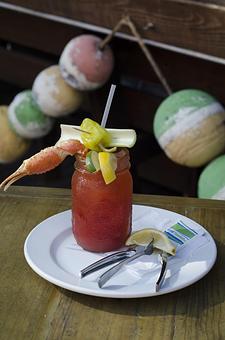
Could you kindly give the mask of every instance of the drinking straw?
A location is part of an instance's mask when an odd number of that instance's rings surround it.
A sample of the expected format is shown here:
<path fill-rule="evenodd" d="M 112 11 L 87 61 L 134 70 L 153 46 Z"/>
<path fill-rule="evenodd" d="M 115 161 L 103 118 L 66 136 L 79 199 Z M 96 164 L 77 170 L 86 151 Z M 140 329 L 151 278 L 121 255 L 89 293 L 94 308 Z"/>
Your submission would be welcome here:
<path fill-rule="evenodd" d="M 112 84 L 110 90 L 107 100 L 105 108 L 102 119 L 101 124 L 102 127 L 105 127 L 106 125 L 106 124 L 108 117 L 112 101 L 116 86 L 117 85 Z"/>

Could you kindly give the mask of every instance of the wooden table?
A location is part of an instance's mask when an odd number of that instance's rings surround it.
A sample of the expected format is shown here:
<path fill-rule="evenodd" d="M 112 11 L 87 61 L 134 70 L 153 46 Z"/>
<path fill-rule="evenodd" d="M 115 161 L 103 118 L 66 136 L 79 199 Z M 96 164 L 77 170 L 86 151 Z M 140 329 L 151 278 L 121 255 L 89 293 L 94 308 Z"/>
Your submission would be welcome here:
<path fill-rule="evenodd" d="M 52 215 L 70 208 L 70 191 L 65 189 L 54 189 L 13 186 L 6 193 L 0 192 L 0 215 L 1 227 L 0 250 L 1 257 L 0 292 L 0 339 L 8 340 L 53 339 L 146 339 L 189 339 L 224 339 L 225 335 L 225 207 L 225 201 L 201 200 L 192 198 L 134 195 L 134 202 L 168 209 L 182 214 L 195 220 L 204 226 L 212 235 L 215 239 L 218 247 L 218 256 L 215 266 L 203 279 L 185 289 L 161 296 L 136 299 L 107 299 L 84 295 L 64 290 L 46 281 L 33 272 L 24 260 L 23 249 L 25 238 L 35 225 Z"/>

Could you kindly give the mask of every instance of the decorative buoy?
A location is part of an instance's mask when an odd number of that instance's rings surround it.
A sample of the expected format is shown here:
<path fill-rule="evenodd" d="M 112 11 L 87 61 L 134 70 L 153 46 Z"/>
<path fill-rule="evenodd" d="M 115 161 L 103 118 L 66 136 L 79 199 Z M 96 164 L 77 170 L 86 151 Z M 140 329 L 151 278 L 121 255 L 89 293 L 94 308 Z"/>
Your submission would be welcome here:
<path fill-rule="evenodd" d="M 198 196 L 199 198 L 203 198 L 216 199 L 225 200 L 225 155 L 222 155 L 209 163 L 202 172 L 199 178 L 198 183 Z"/>
<path fill-rule="evenodd" d="M 0 163 L 10 163 L 16 160 L 22 156 L 28 149 L 30 145 L 29 141 L 19 136 L 19 135 L 14 132 L 10 126 L 8 118 L 8 107 L 6 106 L 0 106 Z"/>
<path fill-rule="evenodd" d="M 167 156 L 175 162 L 182 165 L 192 167 L 198 167 L 207 163 L 225 150 L 225 111 L 222 105 L 212 96 L 200 90 L 185 89 L 174 93 L 168 97 L 162 102 L 157 111 L 155 116 L 153 125 L 155 137 Z"/>
<path fill-rule="evenodd" d="M 64 116 L 73 112 L 77 110 L 80 105 L 82 100 L 82 96 L 81 92 L 74 89 L 65 82 L 62 76 L 58 65 L 54 65 L 47 68 L 40 72 L 33 83 L 32 92 L 33 97 L 39 107 L 45 114 L 56 118 L 57 117 Z"/>
<path fill-rule="evenodd" d="M 94 90 L 104 85 L 110 77 L 114 64 L 114 57 L 111 49 L 107 44 L 103 49 L 99 48 L 102 41 L 99 37 L 92 35 L 86 35 L 84 34 L 72 39 L 65 47 L 61 55 L 59 63 L 62 75 L 67 83 L 76 89 L 81 90 Z"/>
<path fill-rule="evenodd" d="M 10 123 L 12 127 L 15 131 L 17 133 L 21 136 L 25 138 L 32 139 L 39 138 L 47 135 L 53 126 L 53 120 L 47 116 L 40 110 L 32 97 L 32 93 L 31 90 L 26 90 L 19 93 L 15 97 L 9 106 L 8 112 L 8 116 Z"/>

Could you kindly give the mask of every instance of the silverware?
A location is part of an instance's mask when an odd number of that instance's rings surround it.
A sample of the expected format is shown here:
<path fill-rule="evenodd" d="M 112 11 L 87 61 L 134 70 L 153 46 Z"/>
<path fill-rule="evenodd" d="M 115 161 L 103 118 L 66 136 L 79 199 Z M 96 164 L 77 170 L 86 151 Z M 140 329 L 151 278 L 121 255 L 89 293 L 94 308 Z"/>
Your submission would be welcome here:
<path fill-rule="evenodd" d="M 146 255 L 151 255 L 153 252 L 153 240 L 146 246 L 136 246 L 136 253 L 133 255 L 123 260 L 116 265 L 111 268 L 105 272 L 99 277 L 98 281 L 98 285 L 101 289 L 105 283 L 116 273 L 125 265 L 141 256 Z"/>
<path fill-rule="evenodd" d="M 166 275 L 168 259 L 168 254 L 165 252 L 161 252 L 160 257 L 161 255 L 161 261 L 162 265 L 160 274 L 158 279 L 156 283 L 156 287 L 155 288 L 157 293 L 159 291 L 164 281 Z"/>
<path fill-rule="evenodd" d="M 135 245 L 131 245 L 133 246 L 130 246 L 125 250 L 114 253 L 107 256 L 97 261 L 86 267 L 80 271 L 80 277 L 82 278 L 88 275 L 105 267 L 106 266 L 113 264 L 122 260 L 130 257 L 136 253 L 137 246 Z"/>

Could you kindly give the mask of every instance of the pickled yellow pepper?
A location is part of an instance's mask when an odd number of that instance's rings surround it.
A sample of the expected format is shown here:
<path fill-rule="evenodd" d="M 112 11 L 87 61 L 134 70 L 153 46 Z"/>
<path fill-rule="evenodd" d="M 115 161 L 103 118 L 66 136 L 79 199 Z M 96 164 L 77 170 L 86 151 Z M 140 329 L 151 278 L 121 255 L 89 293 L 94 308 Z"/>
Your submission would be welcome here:
<path fill-rule="evenodd" d="M 84 146 L 91 150 L 99 151 L 102 149 L 98 146 L 101 145 L 105 147 L 109 146 L 111 141 L 111 137 L 110 135 L 105 128 L 101 127 L 98 123 L 88 118 L 85 118 L 80 126 L 80 127 L 84 132 L 81 133 L 81 139 Z"/>

